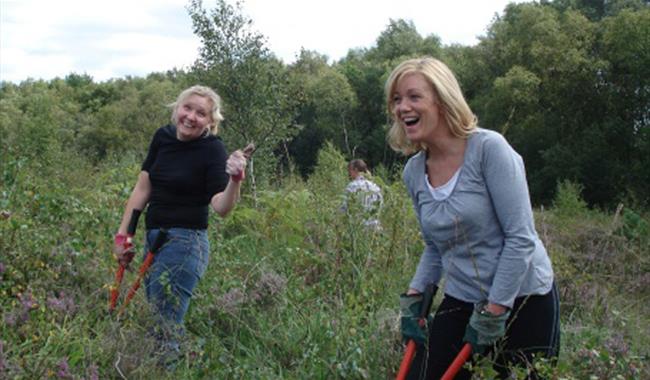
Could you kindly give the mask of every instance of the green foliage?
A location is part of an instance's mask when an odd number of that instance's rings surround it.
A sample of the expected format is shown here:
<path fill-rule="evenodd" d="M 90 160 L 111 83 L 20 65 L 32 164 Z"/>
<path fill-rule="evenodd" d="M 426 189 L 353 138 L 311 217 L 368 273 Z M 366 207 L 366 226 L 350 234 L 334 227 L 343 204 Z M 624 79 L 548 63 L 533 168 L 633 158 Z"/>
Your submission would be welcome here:
<path fill-rule="evenodd" d="M 345 145 L 336 145 L 340 150 L 344 151 L 351 157 L 360 156 L 366 158 L 371 167 L 381 164 L 390 167 L 394 166 L 401 158 L 389 148 L 385 141 L 386 135 L 385 128 L 388 123 L 388 116 L 386 112 L 384 89 L 385 82 L 391 70 L 404 59 L 426 55 L 436 56 L 444 55 L 440 40 L 436 35 L 431 35 L 424 38 L 417 32 L 412 22 L 405 20 L 391 20 L 384 30 L 376 40 L 376 46 L 366 50 L 351 50 L 346 57 L 336 65 L 344 75 L 355 93 L 358 106 L 353 110 L 347 126 L 342 127 L 346 137 Z"/>
<path fill-rule="evenodd" d="M 0 102 L 0 131 L 3 146 L 35 156 L 42 156 L 45 151 L 52 148 L 58 149 L 71 147 L 97 162 L 112 155 L 138 152 L 142 156 L 155 129 L 169 122 L 170 111 L 165 107 L 180 93 L 182 84 L 163 78 L 147 80 L 118 80 L 97 84 L 93 83 L 89 78 L 72 75 L 66 80 L 56 79 L 48 83 L 25 81 L 18 86 L 8 85 L 2 88 L 2 98 Z"/>
<path fill-rule="evenodd" d="M 370 51 L 368 55 L 370 59 L 378 61 L 392 61 L 416 55 L 429 55 L 436 56 L 440 54 L 441 46 L 440 40 L 437 36 L 433 35 L 425 39 L 418 33 L 413 22 L 401 19 L 391 19 L 385 30 L 381 32 L 376 42 L 377 46 Z"/>
<path fill-rule="evenodd" d="M 85 377 L 126 378 L 393 378 L 402 354 L 399 331 L 398 298 L 417 264 L 423 247 L 411 203 L 400 179 L 386 177 L 386 170 L 376 170 L 373 178 L 383 189 L 382 232 L 370 232 L 338 210 L 346 182 L 345 157 L 330 143 L 319 152 L 316 170 L 305 183 L 299 178 L 288 178 L 284 187 L 260 190 L 256 204 L 246 191 L 242 202 L 226 220 L 211 216 L 211 265 L 196 291 L 186 322 L 188 334 L 183 344 L 186 353 L 174 371 L 159 367 L 156 345 L 147 332 L 153 318 L 141 290 L 120 321 L 106 313 L 107 295 L 116 267 L 110 253 L 111 237 L 139 168 L 139 160 L 129 156 L 113 156 L 95 167 L 86 158 L 71 150 L 46 149 L 42 160 L 3 152 L 0 233 L 0 310 L 5 329 L 0 330 L 0 375 L 9 378 Z M 556 208 L 537 213 L 538 229 L 552 257 L 562 297 L 563 352 L 557 367 L 540 361 L 540 370 L 554 378 L 643 378 L 647 373 L 647 320 L 648 250 L 633 240 L 647 232 L 631 212 L 615 217 L 587 209 L 579 196 L 579 185 L 561 184 Z M 477 373 L 490 378 L 490 362 L 475 363 Z M 134 273 L 127 273 L 124 284 L 132 284 Z M 135 240 L 142 241 L 142 228 Z"/>
<path fill-rule="evenodd" d="M 471 63 L 462 64 L 460 74 L 469 75 L 471 88 L 466 92 L 484 127 L 506 132 L 509 140 L 526 161 L 533 201 L 548 204 L 554 196 L 556 183 L 565 179 L 577 180 L 584 185 L 584 197 L 589 205 L 615 206 L 614 198 L 630 190 L 641 200 L 647 199 L 649 193 L 638 185 L 648 174 L 646 162 L 647 98 L 647 52 L 638 50 L 647 45 L 647 7 L 638 7 L 636 2 L 605 2 L 596 14 L 589 3 L 556 1 L 551 3 L 525 3 L 508 5 L 504 14 L 490 25 L 487 36 L 471 54 Z M 463 66 L 473 66 L 472 74 Z M 474 79 L 472 75 L 481 75 L 482 79 Z"/>
<path fill-rule="evenodd" d="M 322 195 L 330 199 L 336 194 L 341 194 L 342 189 L 344 189 L 347 182 L 347 161 L 343 155 L 330 143 L 326 143 L 325 147 L 318 152 L 318 161 L 315 173 L 309 178 L 309 182 L 314 187 L 321 189 L 325 189 L 327 193 Z"/>
<path fill-rule="evenodd" d="M 385 134 L 383 128 L 387 123 L 387 116 L 385 110 L 385 99 L 383 89 L 386 78 L 391 68 L 388 63 L 369 60 L 364 56 L 349 55 L 340 63 L 340 68 L 355 93 L 358 106 L 352 113 L 351 127 L 347 129 L 347 144 L 338 148 L 342 151 L 346 151 L 351 148 L 356 154 L 367 158 L 371 166 L 380 162 L 384 162 L 385 145 Z M 371 149 L 376 146 L 375 140 L 380 137 L 380 149 Z M 379 136 L 373 132 L 381 131 Z"/>
<path fill-rule="evenodd" d="M 356 96 L 346 77 L 338 70 L 327 65 L 326 58 L 307 51 L 302 51 L 298 60 L 291 68 L 292 81 L 297 88 L 294 92 L 302 94 L 296 123 L 303 126 L 297 136 L 292 140 L 289 149 L 297 164 L 302 175 L 310 174 L 316 165 L 317 153 L 326 141 L 330 141 L 341 149 L 345 149 L 348 155 L 352 155 L 349 136 L 351 132 L 350 120 L 354 109 L 358 106 Z"/>
<path fill-rule="evenodd" d="M 501 16 L 495 17 L 477 46 L 443 45 L 437 35 L 420 36 L 411 20 L 391 19 L 372 47 L 350 50 L 346 57 L 334 63 L 318 52 L 303 50 L 294 64 L 285 65 L 269 51 L 265 37 L 253 29 L 253 21 L 243 14 L 241 5 L 219 0 L 204 8 L 203 1 L 196 0 L 187 5 L 194 32 L 201 41 L 200 58 L 188 72 L 151 73 L 147 78 L 124 78 L 95 84 L 90 76 L 74 74 L 48 82 L 28 80 L 20 84 L 0 83 L 0 136 L 3 146 L 37 156 L 49 146 L 72 147 L 98 163 L 114 154 L 135 154 L 143 156 L 154 130 L 170 121 L 167 107 L 182 89 L 197 83 L 214 87 L 223 98 L 225 119 L 221 132 L 229 151 L 254 141 L 259 149 L 248 169 L 251 189 L 281 182 L 297 168 L 304 179 L 315 169 L 318 151 L 327 140 L 348 158 L 363 157 L 371 167 L 382 165 L 392 172 L 405 161 L 388 147 L 385 138 L 389 118 L 385 106 L 384 84 L 389 72 L 405 58 L 429 55 L 445 60 L 457 75 L 465 95 L 483 127 L 501 131 L 526 162 L 533 204 L 549 205 L 555 197 L 557 183 L 568 179 L 583 184 L 583 199 L 591 206 L 614 208 L 624 197 L 632 197 L 645 208 L 650 202 L 648 186 L 650 179 L 649 79 L 648 30 L 650 10 L 646 2 L 635 0 L 592 2 L 563 0 L 509 4 Z"/>
<path fill-rule="evenodd" d="M 586 214 L 587 210 L 587 205 L 582 196 L 583 187 L 579 184 L 569 181 L 563 181 L 558 184 L 558 188 L 553 206 L 559 216 L 573 217 L 578 217 Z"/>
<path fill-rule="evenodd" d="M 199 60 L 195 64 L 193 75 L 201 82 L 215 89 L 224 100 L 224 111 L 223 135 L 231 150 L 242 147 L 251 142 L 255 142 L 259 151 L 256 156 L 264 155 L 265 159 L 257 161 L 254 156 L 255 165 L 249 165 L 251 181 L 255 187 L 258 177 L 269 181 L 272 177 L 277 159 L 272 153 L 297 134 L 299 129 L 293 122 L 296 106 L 296 100 L 290 90 L 290 80 L 285 66 L 273 56 L 265 45 L 264 37 L 251 29 L 252 21 L 243 15 L 240 3 L 233 6 L 222 0 L 217 1 L 215 7 L 209 11 L 204 8 L 201 0 L 193 0 L 189 6 L 188 10 L 193 23 L 195 33 L 202 41 Z"/>
<path fill-rule="evenodd" d="M 650 244 L 650 223 L 640 215 L 634 211 L 626 207 L 623 212 L 621 225 L 619 230 L 621 234 L 630 240 L 639 242 L 640 246 Z"/>

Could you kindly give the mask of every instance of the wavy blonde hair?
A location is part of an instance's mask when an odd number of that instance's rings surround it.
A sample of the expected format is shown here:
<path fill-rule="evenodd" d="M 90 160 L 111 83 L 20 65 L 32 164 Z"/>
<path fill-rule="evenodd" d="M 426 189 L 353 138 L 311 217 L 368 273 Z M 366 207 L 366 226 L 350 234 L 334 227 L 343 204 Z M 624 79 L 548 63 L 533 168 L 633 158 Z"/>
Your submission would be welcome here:
<path fill-rule="evenodd" d="M 173 109 L 171 117 L 172 123 L 176 125 L 178 122 L 177 112 L 180 105 L 188 98 L 193 95 L 197 95 L 209 99 L 211 102 L 211 116 L 212 122 L 209 126 L 210 133 L 217 136 L 219 123 L 224 119 L 221 113 L 221 97 L 213 90 L 207 86 L 195 85 L 188 88 L 181 92 L 176 101 L 168 105 L 169 107 Z"/>
<path fill-rule="evenodd" d="M 435 58 L 427 57 L 406 60 L 399 64 L 391 73 L 385 85 L 386 102 L 388 112 L 392 120 L 392 124 L 388 132 L 387 140 L 392 149 L 405 155 L 411 154 L 426 149 L 420 144 L 413 144 L 407 138 L 403 129 L 394 115 L 393 95 L 396 87 L 400 80 L 406 75 L 414 73 L 419 73 L 423 75 L 432 87 L 439 104 L 442 108 L 444 117 L 453 135 L 462 138 L 466 138 L 476 130 L 477 118 L 471 110 L 463 95 L 458 82 L 451 70 L 443 63 Z"/>

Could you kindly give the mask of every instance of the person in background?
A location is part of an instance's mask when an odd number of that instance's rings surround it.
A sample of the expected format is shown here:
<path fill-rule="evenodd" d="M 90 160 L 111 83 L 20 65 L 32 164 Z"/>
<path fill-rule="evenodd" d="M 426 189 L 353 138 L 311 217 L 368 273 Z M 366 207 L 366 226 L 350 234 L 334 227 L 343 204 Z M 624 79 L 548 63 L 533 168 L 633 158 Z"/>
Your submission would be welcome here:
<path fill-rule="evenodd" d="M 348 167 L 348 173 L 351 180 L 346 187 L 345 192 L 345 199 L 342 208 L 344 211 L 348 211 L 351 202 L 357 202 L 363 215 L 363 224 L 370 229 L 376 231 L 382 230 L 378 215 L 383 202 L 383 198 L 381 190 L 378 185 L 370 180 L 370 173 L 366 164 L 362 159 L 354 159 L 349 162 Z"/>
<path fill-rule="evenodd" d="M 425 334 L 424 349 L 420 351 L 409 374 L 411 378 L 439 379 L 464 344 L 471 343 L 474 353 L 481 353 L 494 359 L 493 363 L 501 378 L 508 378 L 511 365 L 528 368 L 529 378 L 536 378 L 533 362 L 537 357 L 557 358 L 559 350 L 559 300 L 550 259 L 536 231 L 522 158 L 499 133 L 477 127 L 477 120 L 465 100 L 455 76 L 444 63 L 429 57 L 405 60 L 392 71 L 385 86 L 387 107 L 393 122 L 388 134 L 388 142 L 394 150 L 410 157 L 403 171 L 403 179 L 413 204 L 424 242 L 424 249 L 407 292 L 399 298 L 402 308 L 421 302 L 424 289 L 431 284 L 437 286 L 444 274 L 444 296 Z M 470 379 L 471 373 L 464 368 L 455 379 Z M 417 315 L 410 322 L 419 323 Z"/>
<path fill-rule="evenodd" d="M 208 220 L 209 206 L 223 218 L 234 208 L 240 196 L 241 181 L 247 162 L 246 157 L 239 149 L 228 156 L 225 145 L 217 135 L 219 123 L 222 119 L 220 97 L 210 88 L 197 85 L 182 91 L 175 102 L 170 105 L 172 109 L 171 124 L 159 128 L 154 134 L 135 186 L 128 199 L 120 225 L 115 236 L 114 253 L 121 264 L 127 266 L 134 255 L 122 245 L 133 210 L 146 210 L 146 247 L 151 246 L 162 228 L 168 231 L 166 242 L 157 253 L 145 279 L 146 295 L 158 315 L 156 337 L 160 340 L 163 357 L 172 357 L 180 355 L 179 339 L 184 333 L 183 324 L 193 291 L 206 270 L 209 259 Z"/>

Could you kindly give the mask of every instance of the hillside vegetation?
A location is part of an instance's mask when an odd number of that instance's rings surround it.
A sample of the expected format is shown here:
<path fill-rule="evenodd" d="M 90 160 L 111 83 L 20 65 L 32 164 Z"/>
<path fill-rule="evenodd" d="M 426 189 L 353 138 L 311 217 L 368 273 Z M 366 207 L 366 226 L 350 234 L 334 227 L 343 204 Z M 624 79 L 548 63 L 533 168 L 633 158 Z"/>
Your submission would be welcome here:
<path fill-rule="evenodd" d="M 401 181 L 378 172 L 374 177 L 384 191 L 386 203 L 381 215 L 384 231 L 370 236 L 354 217 L 339 212 L 342 190 L 346 184 L 344 156 L 330 145 L 319 153 L 318 165 L 308 181 L 290 176 L 274 188 L 258 189 L 255 200 L 247 186 L 243 201 L 226 220 L 211 219 L 211 262 L 187 316 L 186 355 L 173 372 L 158 366 L 156 349 L 146 330 L 151 317 L 141 290 L 120 320 L 107 313 L 107 296 L 117 266 L 110 253 L 111 238 L 140 164 L 130 157 L 113 157 L 94 167 L 78 154 L 52 149 L 45 150 L 37 161 L 15 156 L 3 162 L 2 217 L 0 221 L 0 300 L 3 326 L 0 335 L 0 378 L 25 379 L 48 378 L 70 379 L 139 378 L 379 379 L 394 377 L 402 352 L 398 323 L 398 295 L 405 289 L 418 261 L 422 245 L 412 207 Z M 580 197 L 578 185 L 562 183 L 553 207 L 536 211 L 538 229 L 552 256 L 562 300 L 562 350 L 558 368 L 545 368 L 557 379 L 644 379 L 650 375 L 648 364 L 650 263 L 648 218 L 623 205 L 613 214 L 588 209 Z M 135 274 L 128 273 L 123 288 L 132 283 Z M 487 365 L 483 367 L 483 378 L 491 378 Z"/>

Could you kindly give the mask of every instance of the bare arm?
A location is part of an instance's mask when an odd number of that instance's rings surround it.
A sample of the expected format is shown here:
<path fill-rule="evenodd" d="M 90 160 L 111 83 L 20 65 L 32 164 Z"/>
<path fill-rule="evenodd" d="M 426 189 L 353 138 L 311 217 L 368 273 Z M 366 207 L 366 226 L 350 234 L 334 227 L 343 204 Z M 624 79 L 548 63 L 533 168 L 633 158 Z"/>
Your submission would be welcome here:
<path fill-rule="evenodd" d="M 230 175 L 230 179 L 224 191 L 216 194 L 212 198 L 210 203 L 214 211 L 218 213 L 221 217 L 225 217 L 233 209 L 240 198 L 241 180 L 233 179 L 244 172 L 246 167 L 247 161 L 245 154 L 240 149 L 231 154 L 226 163 L 226 172 Z"/>
<path fill-rule="evenodd" d="M 234 208 L 236 203 L 240 197 L 241 182 L 234 182 L 231 177 L 228 183 L 227 187 L 224 191 L 213 196 L 211 200 L 211 205 L 214 211 L 222 217 L 224 217 Z"/>
<path fill-rule="evenodd" d="M 149 173 L 145 171 L 141 171 L 135 186 L 127 202 L 119 229 L 118 230 L 118 234 L 126 234 L 128 225 L 133 209 L 143 210 L 148 203 L 151 192 L 151 183 L 149 177 Z"/>

